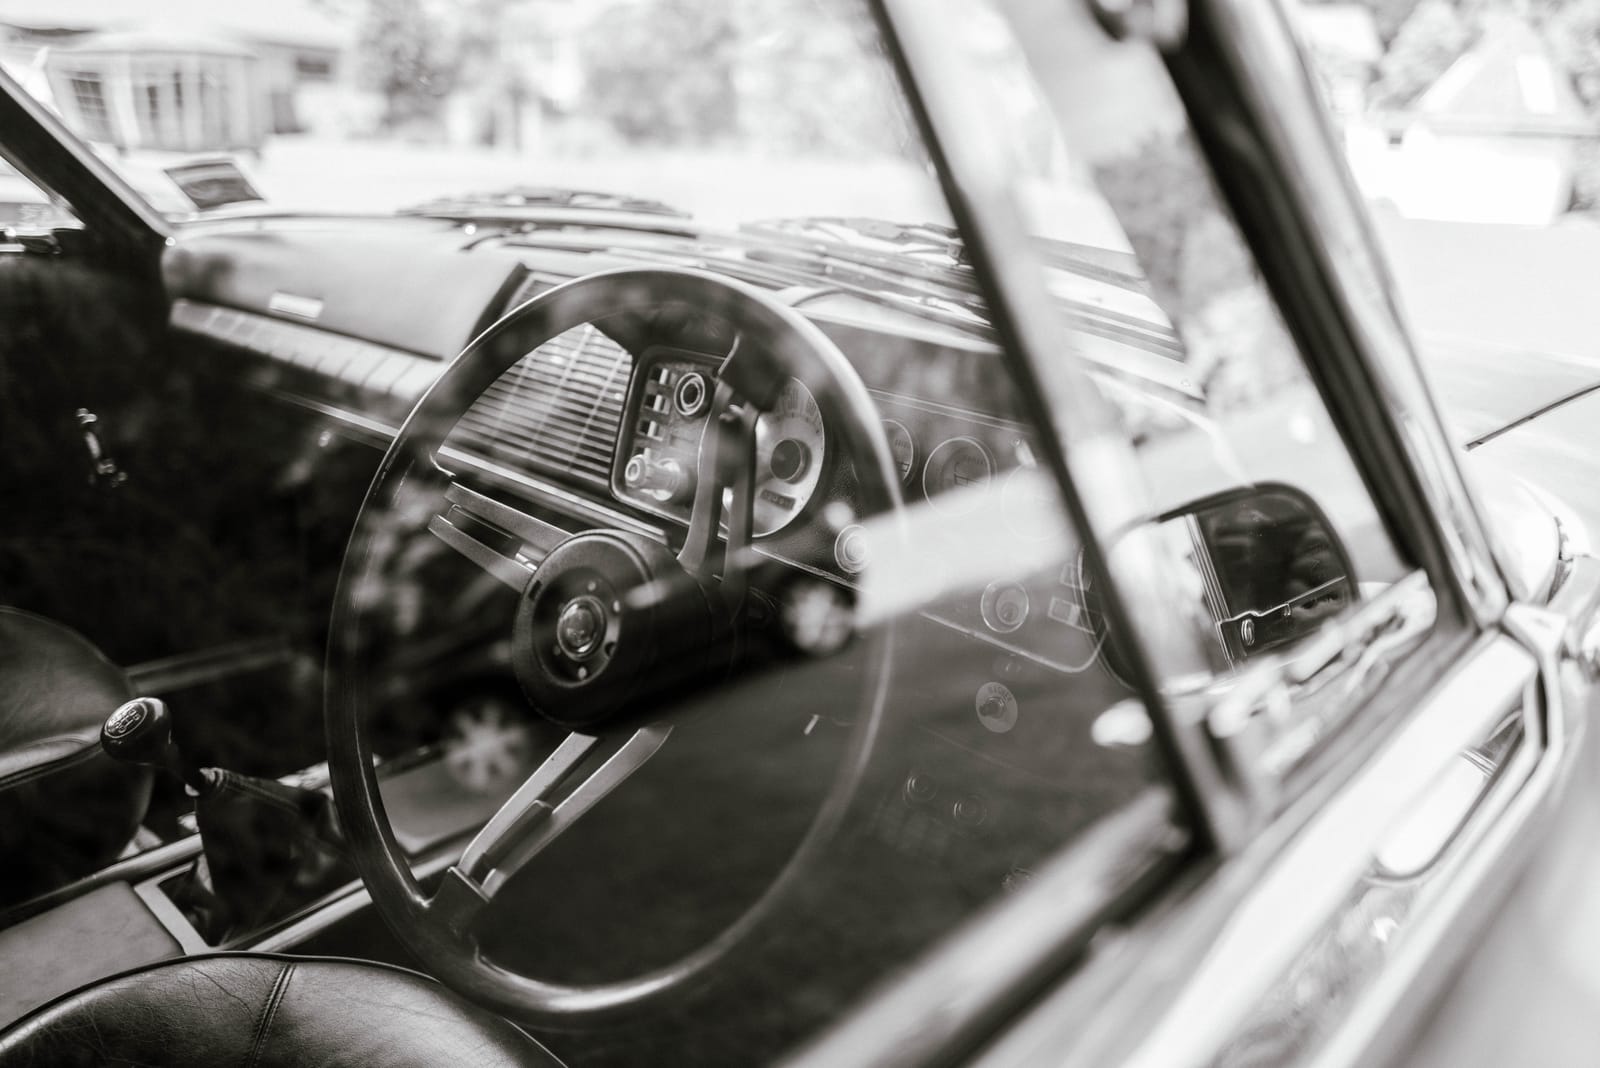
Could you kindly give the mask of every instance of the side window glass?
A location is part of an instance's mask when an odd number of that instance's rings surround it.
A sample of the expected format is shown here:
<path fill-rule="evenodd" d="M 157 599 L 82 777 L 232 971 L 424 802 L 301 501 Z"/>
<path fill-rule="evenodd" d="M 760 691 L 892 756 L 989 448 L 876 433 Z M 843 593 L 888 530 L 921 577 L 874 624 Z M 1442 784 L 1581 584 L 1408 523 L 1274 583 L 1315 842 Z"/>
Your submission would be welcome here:
<path fill-rule="evenodd" d="M 64 203 L 48 193 L 6 161 L 0 158 L 0 227 L 24 230 L 35 230 L 78 225 L 76 218 Z"/>
<path fill-rule="evenodd" d="M 998 72 L 1027 72 L 1019 39 L 985 4 L 952 15 L 964 24 L 975 76 L 994 87 L 993 106 L 1017 117 L 994 125 L 1005 130 L 1028 128 L 1055 141 L 1047 151 L 1023 145 L 1013 166 L 1026 224 L 1043 253 L 1047 288 L 1060 299 L 1073 328 L 1071 345 L 1136 453 L 1136 485 L 1118 486 L 1118 497 L 1142 497 L 1137 517 L 1108 532 L 1114 578 L 1138 585 L 1140 553 L 1159 553 L 1195 626 L 1210 678 L 1224 685 L 1254 658 L 1299 650 L 1333 620 L 1345 619 L 1401 582 L 1424 603 L 1406 620 L 1409 639 L 1432 623 L 1432 593 L 1395 543 L 1202 160 L 1179 99 L 1155 53 L 1143 44 L 1115 44 L 1086 17 L 1069 56 L 1006 83 Z M 1156 664 L 1171 687 L 1193 688 L 1193 664 Z M 1039 5 L 999 0 L 1021 34 Z M 1300 731 L 1298 757 L 1326 732 Z"/>
<path fill-rule="evenodd" d="M 1450 432 L 1469 450 L 1591 382 L 1583 365 L 1594 333 L 1592 280 L 1600 261 L 1593 222 L 1600 207 L 1600 156 L 1594 136 L 1600 89 L 1595 13 L 1587 4 L 1461 4 L 1425 0 L 1395 5 L 1344 3 L 1285 5 L 1327 107 L 1329 121 L 1385 251 L 1402 308 Z M 1509 441 L 1485 452 L 1491 458 L 1520 448 Z M 1513 382 L 1499 374 L 1508 363 L 1523 371 Z"/>

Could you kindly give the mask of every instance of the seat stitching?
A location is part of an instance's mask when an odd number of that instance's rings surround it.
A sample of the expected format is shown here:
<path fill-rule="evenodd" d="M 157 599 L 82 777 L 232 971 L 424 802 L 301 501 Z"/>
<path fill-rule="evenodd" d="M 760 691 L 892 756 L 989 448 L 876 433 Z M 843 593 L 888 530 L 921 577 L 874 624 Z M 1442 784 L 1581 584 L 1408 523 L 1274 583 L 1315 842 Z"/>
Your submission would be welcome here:
<path fill-rule="evenodd" d="M 294 963 L 287 963 L 282 968 L 277 978 L 257 1024 L 247 1068 L 253 1068 L 257 1065 L 288 983 L 289 978 L 294 968 Z"/>

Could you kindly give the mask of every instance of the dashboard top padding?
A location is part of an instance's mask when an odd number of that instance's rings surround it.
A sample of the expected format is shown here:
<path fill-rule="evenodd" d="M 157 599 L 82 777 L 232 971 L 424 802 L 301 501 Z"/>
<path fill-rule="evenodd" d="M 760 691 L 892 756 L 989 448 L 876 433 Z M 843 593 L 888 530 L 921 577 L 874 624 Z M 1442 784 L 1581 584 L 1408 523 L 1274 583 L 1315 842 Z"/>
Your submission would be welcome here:
<path fill-rule="evenodd" d="M 163 270 L 169 296 L 217 304 L 308 325 L 441 360 L 452 358 L 470 341 L 490 306 L 505 292 L 511 275 L 520 270 L 517 257 L 483 249 L 466 255 L 458 238 L 429 226 L 372 228 L 353 241 L 347 225 L 322 229 L 265 228 L 181 235 L 165 256 Z M 374 279 L 382 279 L 382 289 L 375 292 Z"/>

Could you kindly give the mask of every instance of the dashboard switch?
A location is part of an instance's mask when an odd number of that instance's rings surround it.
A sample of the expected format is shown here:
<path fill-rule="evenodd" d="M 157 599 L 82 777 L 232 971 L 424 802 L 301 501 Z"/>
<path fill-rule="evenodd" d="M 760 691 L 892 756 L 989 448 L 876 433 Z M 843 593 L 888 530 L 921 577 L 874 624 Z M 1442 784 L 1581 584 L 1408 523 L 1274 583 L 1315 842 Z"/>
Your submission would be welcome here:
<path fill-rule="evenodd" d="M 692 494 L 692 475 L 675 459 L 654 460 L 641 452 L 630 458 L 623 471 L 623 481 L 627 488 L 663 503 L 675 503 L 686 501 Z"/>
<path fill-rule="evenodd" d="M 701 414 L 706 408 L 710 398 L 710 390 L 705 377 L 697 371 L 684 374 L 678 381 L 674 393 L 674 404 L 680 414 L 687 418 L 693 418 Z"/>
<path fill-rule="evenodd" d="M 984 728 L 994 733 L 1007 733 L 1015 727 L 1019 716 L 1018 703 L 1012 691 L 1002 683 L 991 681 L 980 686 L 975 694 L 974 705 L 978 719 Z"/>
<path fill-rule="evenodd" d="M 834 549 L 836 561 L 842 570 L 851 575 L 860 573 L 868 564 L 868 541 L 865 529 L 860 524 L 851 524 L 842 529 L 836 539 Z"/>
<path fill-rule="evenodd" d="M 983 800 L 974 795 L 965 795 L 957 800 L 952 807 L 952 817 L 959 826 L 970 829 L 981 827 L 988 819 L 988 807 Z"/>

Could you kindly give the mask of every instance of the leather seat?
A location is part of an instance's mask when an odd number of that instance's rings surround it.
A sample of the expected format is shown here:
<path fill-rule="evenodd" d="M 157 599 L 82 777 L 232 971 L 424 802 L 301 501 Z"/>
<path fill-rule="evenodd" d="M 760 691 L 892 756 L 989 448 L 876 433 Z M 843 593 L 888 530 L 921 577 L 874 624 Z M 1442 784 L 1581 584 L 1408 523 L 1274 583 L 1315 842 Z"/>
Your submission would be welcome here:
<path fill-rule="evenodd" d="M 0 1067 L 48 1065 L 69 1068 L 92 1065 L 243 1066 L 250 1068 L 349 1066 L 362 1068 L 560 1066 L 555 1056 L 501 1017 L 471 1005 L 435 981 L 401 968 L 354 960 L 247 953 L 218 953 L 170 960 L 117 975 L 55 1000 L 0 1033 Z"/>
<path fill-rule="evenodd" d="M 150 800 L 152 772 L 117 763 L 100 751 L 99 728 L 108 714 L 132 695 L 126 675 L 77 632 L 47 619 L 15 608 L 0 607 L 0 871 L 0 904 L 22 900 L 94 871 L 115 857 L 135 833 Z"/>

